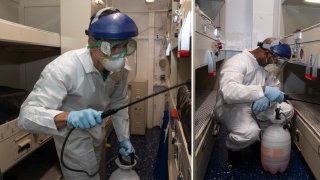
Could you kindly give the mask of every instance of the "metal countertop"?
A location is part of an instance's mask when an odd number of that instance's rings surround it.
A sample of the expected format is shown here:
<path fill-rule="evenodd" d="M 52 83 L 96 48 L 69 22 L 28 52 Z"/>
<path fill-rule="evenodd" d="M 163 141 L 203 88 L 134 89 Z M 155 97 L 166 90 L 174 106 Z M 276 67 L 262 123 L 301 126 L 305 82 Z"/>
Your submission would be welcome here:
<path fill-rule="evenodd" d="M 289 100 L 290 102 L 293 106 L 300 116 L 302 116 L 305 121 L 307 121 L 314 130 L 320 134 L 320 105 L 318 105 L 302 102 L 293 100 Z M 315 96 L 300 94 L 288 94 L 289 96 L 290 97 L 301 100 L 303 100 L 316 103 L 320 103 L 320 96 Z"/>

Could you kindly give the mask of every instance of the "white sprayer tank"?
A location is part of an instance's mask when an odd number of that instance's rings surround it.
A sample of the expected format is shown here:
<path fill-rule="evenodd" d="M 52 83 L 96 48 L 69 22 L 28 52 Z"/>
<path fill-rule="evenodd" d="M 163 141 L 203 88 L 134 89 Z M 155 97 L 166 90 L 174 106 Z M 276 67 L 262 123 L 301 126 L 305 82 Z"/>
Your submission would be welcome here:
<path fill-rule="evenodd" d="M 119 160 L 118 157 L 115 162 L 120 167 L 112 173 L 109 179 L 110 180 L 140 180 L 140 179 L 137 173 L 132 169 L 136 164 L 136 159 L 133 165 L 122 165 Z"/>
<path fill-rule="evenodd" d="M 273 125 L 264 130 L 263 137 L 262 135 L 261 150 L 261 159 L 262 165 L 265 171 L 268 171 L 274 174 L 277 172 L 283 172 L 287 169 L 289 162 L 290 158 L 291 144 L 291 139 L 290 134 L 288 130 L 283 128 L 281 124 L 273 124 Z"/>

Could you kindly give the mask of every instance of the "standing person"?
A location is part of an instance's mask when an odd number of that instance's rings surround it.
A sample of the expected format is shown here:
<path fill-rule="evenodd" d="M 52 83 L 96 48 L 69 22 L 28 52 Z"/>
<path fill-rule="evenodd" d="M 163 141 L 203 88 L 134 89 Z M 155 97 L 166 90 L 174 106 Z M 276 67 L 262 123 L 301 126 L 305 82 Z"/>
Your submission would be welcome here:
<path fill-rule="evenodd" d="M 258 43 L 259 47 L 253 50 L 246 50 L 232 57 L 226 61 L 221 70 L 217 103 L 215 109 L 215 113 L 220 122 L 224 124 L 229 133 L 227 137 L 226 144 L 228 151 L 228 163 L 233 164 L 241 155 L 241 150 L 251 145 L 260 139 L 260 131 L 270 125 L 271 121 L 275 119 L 275 108 L 279 106 L 288 119 L 292 118 L 293 114 L 293 107 L 286 103 L 283 103 L 284 97 L 284 93 L 279 90 L 280 83 L 274 75 L 268 73 L 264 68 L 269 64 L 274 64 L 278 62 L 279 58 L 290 59 L 291 55 L 291 50 L 288 44 L 282 43 L 278 40 L 274 38 L 267 38 L 262 43 Z M 253 112 L 258 121 L 252 116 Z"/>
<path fill-rule="evenodd" d="M 103 141 L 106 135 L 105 124 L 105 119 L 101 119 L 101 112 L 110 109 L 114 109 L 127 104 L 128 70 L 125 57 L 130 55 L 136 50 L 136 41 L 131 38 L 138 35 L 138 29 L 135 23 L 130 17 L 116 9 L 112 8 L 104 8 L 96 13 L 91 19 L 89 27 L 86 33 L 88 36 L 88 46 L 84 48 L 67 52 L 63 54 L 46 66 L 30 94 L 21 107 L 20 114 L 18 118 L 18 127 L 24 130 L 36 133 L 44 133 L 53 135 L 53 137 L 58 155 L 60 157 L 61 148 L 67 134 L 71 128 L 76 128 L 70 136 L 64 151 L 64 163 L 75 169 L 83 170 L 91 174 L 98 171 L 100 161 L 104 161 L 101 157 L 101 152 L 103 149 Z M 121 147 L 119 151 L 121 155 L 128 156 L 135 151 L 129 139 L 129 124 L 128 109 L 126 108 L 111 116 L 114 128 Z M 85 173 L 67 170 L 61 163 L 61 167 L 64 179 L 100 179 L 98 174 L 92 177 L 88 177 Z"/>

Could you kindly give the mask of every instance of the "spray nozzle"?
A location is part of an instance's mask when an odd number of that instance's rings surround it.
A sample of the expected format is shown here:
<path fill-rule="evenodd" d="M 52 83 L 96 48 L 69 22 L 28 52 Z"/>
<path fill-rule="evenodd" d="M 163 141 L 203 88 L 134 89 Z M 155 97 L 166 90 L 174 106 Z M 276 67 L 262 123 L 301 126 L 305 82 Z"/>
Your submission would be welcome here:
<path fill-rule="evenodd" d="M 136 159 L 135 153 L 132 153 L 128 156 L 124 156 L 120 154 L 118 156 L 120 163 L 123 165 L 129 166 L 134 164 L 135 162 L 135 157 Z"/>

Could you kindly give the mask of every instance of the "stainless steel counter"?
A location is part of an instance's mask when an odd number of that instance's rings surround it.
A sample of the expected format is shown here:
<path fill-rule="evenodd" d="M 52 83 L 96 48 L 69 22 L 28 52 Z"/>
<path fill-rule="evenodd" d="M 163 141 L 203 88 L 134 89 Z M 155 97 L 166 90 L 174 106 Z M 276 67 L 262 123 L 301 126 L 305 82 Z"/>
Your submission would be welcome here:
<path fill-rule="evenodd" d="M 210 118 L 213 110 L 216 103 L 216 95 L 217 91 L 209 91 L 211 92 L 205 91 L 198 91 L 196 96 L 196 109 L 194 119 L 194 126 L 195 140 L 200 135 L 202 131 L 206 126 L 206 125 Z"/>
<path fill-rule="evenodd" d="M 318 135 L 319 137 L 320 135 L 320 105 L 317 105 L 303 102 L 300 101 L 290 100 L 290 102 L 294 107 L 297 112 L 314 130 Z M 310 102 L 318 103 L 320 104 L 320 96 L 314 96 L 298 94 L 289 94 L 289 97 Z"/>

